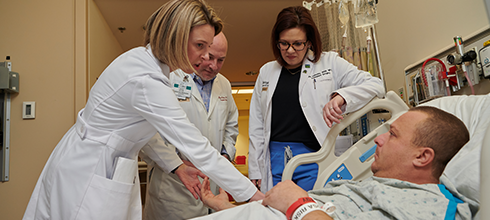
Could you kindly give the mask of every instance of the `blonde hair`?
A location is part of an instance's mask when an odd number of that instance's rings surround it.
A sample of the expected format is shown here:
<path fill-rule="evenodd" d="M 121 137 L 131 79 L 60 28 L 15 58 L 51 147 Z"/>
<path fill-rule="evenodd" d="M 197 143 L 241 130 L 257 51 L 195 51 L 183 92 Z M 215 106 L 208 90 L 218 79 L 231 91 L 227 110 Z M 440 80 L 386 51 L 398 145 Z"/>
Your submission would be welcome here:
<path fill-rule="evenodd" d="M 188 58 L 187 52 L 189 35 L 192 28 L 196 26 L 208 24 L 215 28 L 215 35 L 221 32 L 223 25 L 221 20 L 216 14 L 214 10 L 203 0 L 172 0 L 162 6 L 150 16 L 145 25 L 145 32 L 144 45 L 149 44 L 155 57 L 161 62 L 166 64 L 173 70 L 180 68 L 185 69 L 194 69 Z"/>

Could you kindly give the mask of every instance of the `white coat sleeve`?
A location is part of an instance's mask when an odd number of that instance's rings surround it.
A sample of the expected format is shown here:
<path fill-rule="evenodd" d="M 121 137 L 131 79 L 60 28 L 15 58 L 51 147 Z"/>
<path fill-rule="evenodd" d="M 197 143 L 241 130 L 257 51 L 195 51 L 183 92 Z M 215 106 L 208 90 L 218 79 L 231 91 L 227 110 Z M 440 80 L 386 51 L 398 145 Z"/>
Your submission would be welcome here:
<path fill-rule="evenodd" d="M 231 161 L 234 161 L 235 156 L 236 152 L 236 148 L 235 146 L 238 134 L 239 134 L 238 125 L 238 117 L 239 115 L 238 110 L 230 90 L 228 94 L 228 101 L 227 101 L 229 112 L 228 112 L 226 125 L 223 143 L 227 153 L 230 157 Z"/>
<path fill-rule="evenodd" d="M 262 110 L 261 105 L 262 82 L 260 74 L 256 81 L 251 100 L 249 114 L 249 156 L 248 160 L 249 168 L 248 172 L 249 176 L 249 179 L 262 179 L 259 163 L 259 158 L 263 157 L 263 151 L 265 139 L 264 134 L 264 122 Z"/>
<path fill-rule="evenodd" d="M 337 55 L 335 55 L 332 60 L 328 58 L 327 62 L 332 62 L 333 71 L 336 82 L 335 92 L 341 95 L 346 100 L 346 113 L 355 111 L 361 108 L 377 95 L 380 98 L 384 97 L 385 93 L 383 82 L 379 78 L 371 76 L 371 74 L 365 71 L 360 70 L 355 66 Z"/>
<path fill-rule="evenodd" d="M 178 155 L 175 150 L 175 147 L 164 140 L 158 132 L 150 140 L 140 151 L 139 156 L 148 164 L 155 163 L 165 171 L 163 172 L 169 173 L 183 163 Z"/>
<path fill-rule="evenodd" d="M 210 145 L 209 141 L 204 137 L 196 127 L 191 124 L 178 102 L 171 88 L 166 85 L 162 79 L 155 79 L 148 75 L 140 78 L 134 89 L 131 99 L 132 105 L 135 111 L 143 117 L 167 140 L 171 143 L 195 165 L 200 170 L 228 192 L 238 201 L 245 201 L 251 198 L 257 191 L 254 185 L 233 166 L 230 162 L 220 155 L 218 151 Z"/>

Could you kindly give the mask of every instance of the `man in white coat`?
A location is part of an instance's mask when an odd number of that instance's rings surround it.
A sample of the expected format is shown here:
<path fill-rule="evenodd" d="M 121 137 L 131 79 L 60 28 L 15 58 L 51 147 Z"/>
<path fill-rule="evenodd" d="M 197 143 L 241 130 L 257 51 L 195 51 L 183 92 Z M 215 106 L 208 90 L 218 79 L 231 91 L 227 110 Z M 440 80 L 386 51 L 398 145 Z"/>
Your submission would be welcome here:
<path fill-rule="evenodd" d="M 230 160 L 235 157 L 235 145 L 238 132 L 238 110 L 232 96 L 230 83 L 223 75 L 219 74 L 227 53 L 227 40 L 222 32 L 214 37 L 213 43 L 209 49 L 209 60 L 204 61 L 197 73 L 187 74 L 180 70 L 175 71 L 170 74 L 170 80 L 180 104 L 186 113 L 188 118 L 223 156 Z M 144 219 L 148 220 L 159 219 L 186 219 L 209 214 L 208 208 L 197 198 L 195 193 L 191 194 L 176 174 L 172 171 L 165 167 L 155 166 L 153 162 L 149 162 L 148 171 L 149 178 L 144 211 Z M 193 167 L 192 163 L 182 154 L 176 152 L 174 147 L 165 142 L 157 133 L 147 145 L 166 145 L 167 154 L 173 156 L 174 163 L 183 163 L 188 166 Z M 218 187 L 213 183 L 213 192 L 218 193 Z"/>

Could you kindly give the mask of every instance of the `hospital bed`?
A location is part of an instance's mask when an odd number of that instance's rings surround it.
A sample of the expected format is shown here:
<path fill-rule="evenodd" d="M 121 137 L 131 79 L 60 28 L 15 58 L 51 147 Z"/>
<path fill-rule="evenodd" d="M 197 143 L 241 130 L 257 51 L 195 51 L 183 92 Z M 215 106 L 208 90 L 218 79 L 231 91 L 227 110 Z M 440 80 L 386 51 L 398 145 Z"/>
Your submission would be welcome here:
<path fill-rule="evenodd" d="M 282 181 L 291 179 L 294 171 L 299 165 L 310 163 L 317 163 L 319 170 L 317 180 L 314 185 L 314 189 L 322 188 L 330 181 L 341 179 L 347 179 L 360 181 L 373 175 L 370 169 L 375 149 L 374 138 L 379 135 L 388 131 L 390 124 L 410 108 L 393 92 L 389 91 L 384 99 L 375 98 L 360 110 L 346 115 L 340 123 L 332 127 L 321 149 L 317 152 L 295 156 L 287 164 L 283 173 Z M 464 122 L 470 133 L 470 140 L 448 164 L 441 179 L 444 184 L 453 184 L 460 193 L 467 197 L 465 201 L 469 203 L 473 213 L 474 219 L 486 219 L 490 214 L 490 163 L 490 148 L 482 147 L 490 145 L 490 94 L 486 95 L 466 96 L 454 96 L 444 97 L 422 104 L 428 106 L 434 106 L 453 114 Z M 335 156 L 334 151 L 337 136 L 342 130 L 373 109 L 384 109 L 389 111 L 392 117 L 387 121 L 362 138 L 340 156 Z M 477 209 L 480 204 L 480 211 Z"/>

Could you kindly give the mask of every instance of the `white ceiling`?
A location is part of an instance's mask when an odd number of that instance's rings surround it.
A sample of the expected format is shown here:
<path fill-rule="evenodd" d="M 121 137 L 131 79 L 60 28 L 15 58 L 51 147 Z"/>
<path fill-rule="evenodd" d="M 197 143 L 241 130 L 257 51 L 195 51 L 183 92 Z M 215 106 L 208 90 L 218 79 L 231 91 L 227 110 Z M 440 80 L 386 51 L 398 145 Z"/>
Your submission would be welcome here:
<path fill-rule="evenodd" d="M 227 57 L 224 65 L 220 72 L 227 77 L 233 85 L 238 85 L 245 84 L 252 85 L 257 77 L 245 74 L 251 71 L 258 72 L 260 67 L 265 63 L 274 59 L 270 44 L 270 33 L 278 13 L 285 7 L 301 5 L 302 0 L 206 0 L 216 11 L 225 24 L 224 31 L 228 39 L 229 45 Z M 125 51 L 134 47 L 142 44 L 143 36 L 143 26 L 149 16 L 163 4 L 168 0 L 94 0 L 100 11 L 120 44 Z M 124 27 L 127 29 L 121 33 L 117 28 Z"/>

